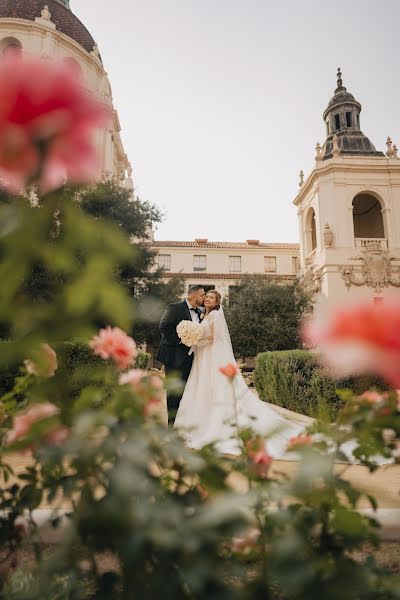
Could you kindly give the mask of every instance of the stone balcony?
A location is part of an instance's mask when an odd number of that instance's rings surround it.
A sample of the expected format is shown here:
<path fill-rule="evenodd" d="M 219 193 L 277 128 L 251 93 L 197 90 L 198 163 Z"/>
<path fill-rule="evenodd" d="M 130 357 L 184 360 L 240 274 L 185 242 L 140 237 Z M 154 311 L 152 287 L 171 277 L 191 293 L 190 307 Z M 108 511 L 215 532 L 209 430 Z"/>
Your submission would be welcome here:
<path fill-rule="evenodd" d="M 365 250 L 388 250 L 388 240 L 385 238 L 355 238 L 355 247 Z"/>

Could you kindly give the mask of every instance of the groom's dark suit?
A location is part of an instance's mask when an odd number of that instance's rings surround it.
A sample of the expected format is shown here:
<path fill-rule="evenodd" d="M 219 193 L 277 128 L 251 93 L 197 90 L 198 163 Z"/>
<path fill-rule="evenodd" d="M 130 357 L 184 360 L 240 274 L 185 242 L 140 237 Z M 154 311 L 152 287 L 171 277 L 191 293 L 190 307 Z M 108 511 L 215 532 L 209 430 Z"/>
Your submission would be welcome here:
<path fill-rule="evenodd" d="M 176 329 L 177 325 L 183 320 L 192 320 L 191 314 L 186 300 L 170 304 L 164 313 L 160 322 L 161 341 L 156 359 L 165 365 L 166 374 L 175 373 L 185 382 L 188 380 L 193 360 L 193 354 L 189 356 L 189 347 L 182 344 L 177 334 Z M 169 423 L 173 424 L 177 410 L 178 410 L 182 394 L 168 394 L 167 398 Z"/>

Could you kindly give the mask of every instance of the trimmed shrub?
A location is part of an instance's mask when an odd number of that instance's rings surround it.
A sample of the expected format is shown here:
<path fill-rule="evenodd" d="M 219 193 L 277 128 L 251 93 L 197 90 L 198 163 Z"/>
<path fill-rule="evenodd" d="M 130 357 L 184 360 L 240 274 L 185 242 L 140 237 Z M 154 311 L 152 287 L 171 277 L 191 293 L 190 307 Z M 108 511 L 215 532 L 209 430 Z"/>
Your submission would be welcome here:
<path fill-rule="evenodd" d="M 336 417 L 337 412 L 341 405 L 341 401 L 336 392 L 337 389 L 350 388 L 358 395 L 368 389 L 375 388 L 383 390 L 389 387 L 382 381 L 375 377 L 357 377 L 349 379 L 336 381 L 320 366 L 318 357 L 315 353 L 305 350 L 287 350 L 262 353 L 257 356 L 254 374 L 254 383 L 260 399 L 310 417 L 325 416 L 332 420 Z"/>
<path fill-rule="evenodd" d="M 150 365 L 151 359 L 151 354 L 146 352 L 140 351 L 139 352 L 135 362 L 135 368 L 143 369 L 144 370 L 148 370 Z"/>

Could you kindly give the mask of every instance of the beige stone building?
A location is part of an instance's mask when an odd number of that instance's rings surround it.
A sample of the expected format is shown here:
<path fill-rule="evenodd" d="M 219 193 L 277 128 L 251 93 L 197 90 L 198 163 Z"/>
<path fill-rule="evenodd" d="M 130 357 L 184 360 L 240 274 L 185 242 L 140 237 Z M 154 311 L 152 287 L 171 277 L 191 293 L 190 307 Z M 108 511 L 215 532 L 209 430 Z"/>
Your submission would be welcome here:
<path fill-rule="evenodd" d="M 34 55 L 46 60 L 66 61 L 70 63 L 80 75 L 83 84 L 87 90 L 111 107 L 113 116 L 112 123 L 109 128 L 97 131 L 95 140 L 99 158 L 99 178 L 109 174 L 121 180 L 127 179 L 127 184 L 131 184 L 131 168 L 124 150 L 120 135 L 121 128 L 117 112 L 113 107 L 111 87 L 96 43 L 86 28 L 70 9 L 69 0 L 0 0 L 0 56 L 12 52 L 18 52 L 22 55 Z"/>
<path fill-rule="evenodd" d="M 187 285 L 200 282 L 207 289 L 216 288 L 227 296 L 230 287 L 237 284 L 244 274 L 255 274 L 265 277 L 276 277 L 283 281 L 293 281 L 298 275 L 314 294 L 317 310 L 323 310 L 344 302 L 365 299 L 377 302 L 392 296 L 400 299 L 400 161 L 396 147 L 388 137 L 386 154 L 377 150 L 360 128 L 361 105 L 343 85 L 341 73 L 339 69 L 336 89 L 323 115 L 327 137 L 323 146 L 317 145 L 314 168 L 307 178 L 300 174 L 300 189 L 294 201 L 299 216 L 300 244 L 267 244 L 252 239 L 244 243 L 212 242 L 202 238 L 194 241 L 156 241 L 152 243 L 158 254 L 158 264 L 164 268 L 166 280 L 176 274 L 183 274 Z"/>
<path fill-rule="evenodd" d="M 317 145 L 315 167 L 305 180 L 301 172 L 300 189 L 294 201 L 299 216 L 301 273 L 315 294 L 317 310 L 321 311 L 344 302 L 368 299 L 376 303 L 390 297 L 400 298 L 400 162 L 397 149 L 388 137 L 386 154 L 377 150 L 360 129 L 361 104 L 344 87 L 339 69 L 336 90 L 323 115 L 326 125 L 327 137 L 323 146 Z"/>
<path fill-rule="evenodd" d="M 217 289 L 225 298 L 229 293 L 229 288 L 237 284 L 244 275 L 249 274 L 267 278 L 276 278 L 285 282 L 293 281 L 297 275 L 299 267 L 299 244 L 272 244 L 262 243 L 257 240 L 248 240 L 244 243 L 226 242 L 212 242 L 206 239 L 197 239 L 193 241 L 155 241 L 151 244 L 158 254 L 158 265 L 163 267 L 166 280 L 178 274 L 183 276 L 187 287 L 192 284 L 201 284 L 207 289 Z"/>

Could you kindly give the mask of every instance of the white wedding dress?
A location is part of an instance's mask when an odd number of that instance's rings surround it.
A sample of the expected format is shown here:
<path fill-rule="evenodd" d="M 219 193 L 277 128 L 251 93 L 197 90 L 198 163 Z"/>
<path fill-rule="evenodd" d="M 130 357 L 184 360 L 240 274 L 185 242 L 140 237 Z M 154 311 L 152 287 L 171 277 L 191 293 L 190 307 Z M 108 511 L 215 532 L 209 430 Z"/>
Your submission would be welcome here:
<path fill-rule="evenodd" d="M 230 336 L 224 314 L 223 309 L 211 311 L 202 321 L 203 337 L 199 345 L 195 347 L 193 364 L 177 414 L 174 426 L 180 431 L 189 447 L 198 449 L 210 443 L 215 443 L 218 450 L 223 453 L 236 455 L 240 453 L 240 442 L 235 435 L 238 428 L 250 427 L 256 432 L 266 437 L 267 450 L 272 457 L 294 459 L 293 453 L 286 453 L 290 438 L 299 434 L 304 430 L 305 426 L 282 416 L 251 392 L 240 373 L 231 381 L 218 370 L 229 363 L 236 364 L 232 348 Z"/>

